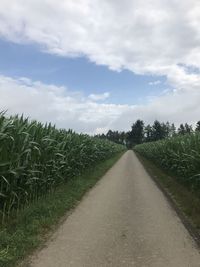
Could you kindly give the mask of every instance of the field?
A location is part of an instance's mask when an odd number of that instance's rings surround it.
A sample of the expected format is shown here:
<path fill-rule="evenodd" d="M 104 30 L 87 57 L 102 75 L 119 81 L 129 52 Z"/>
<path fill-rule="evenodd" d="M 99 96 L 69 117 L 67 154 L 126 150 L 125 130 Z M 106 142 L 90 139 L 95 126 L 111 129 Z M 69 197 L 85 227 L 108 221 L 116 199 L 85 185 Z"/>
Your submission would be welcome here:
<path fill-rule="evenodd" d="M 165 170 L 170 174 L 175 176 L 179 182 L 183 184 L 191 190 L 199 193 L 200 185 L 200 133 L 194 133 L 190 134 L 182 135 L 167 139 L 159 141 L 146 143 L 139 145 L 135 146 L 135 151 L 153 162 L 158 166 Z"/>
<path fill-rule="evenodd" d="M 124 150 L 123 146 L 115 144 L 106 140 L 102 140 L 83 134 L 79 134 L 75 133 L 70 130 L 59 130 L 50 124 L 44 125 L 36 121 L 29 122 L 28 119 L 18 116 L 6 118 L 2 112 L 0 115 L 0 217 L 2 225 L 11 215 L 15 215 L 22 209 L 31 203 L 36 201 L 40 196 L 44 196 L 53 193 L 56 187 L 80 175 L 86 170 L 91 167 L 95 167 L 96 164 L 110 158 L 119 152 Z"/>

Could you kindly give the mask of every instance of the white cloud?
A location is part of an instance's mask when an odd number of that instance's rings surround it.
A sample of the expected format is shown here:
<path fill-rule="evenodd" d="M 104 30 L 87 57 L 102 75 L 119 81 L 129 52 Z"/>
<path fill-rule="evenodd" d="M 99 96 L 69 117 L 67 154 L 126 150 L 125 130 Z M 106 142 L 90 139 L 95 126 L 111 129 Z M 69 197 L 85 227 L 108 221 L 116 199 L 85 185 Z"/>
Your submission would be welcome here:
<path fill-rule="evenodd" d="M 94 133 L 98 127 L 107 128 L 120 116 L 118 115 L 131 108 L 127 105 L 101 104 L 97 102 L 100 99 L 92 99 L 89 97 L 85 97 L 79 92 L 74 93 L 64 87 L 56 87 L 58 86 L 44 84 L 40 82 L 34 82 L 26 78 L 15 79 L 8 77 L 0 76 L 0 110 L 7 110 L 7 114 L 23 114 L 33 119 L 36 119 L 43 122 L 51 122 L 62 128 L 71 128 L 79 132 L 83 132 Z"/>
<path fill-rule="evenodd" d="M 106 92 L 102 94 L 91 94 L 89 95 L 89 99 L 96 101 L 102 100 L 101 101 L 106 99 L 110 97 L 110 93 L 108 92 Z"/>
<path fill-rule="evenodd" d="M 0 36 L 16 42 L 27 43 L 33 42 L 39 44 L 44 51 L 61 55 L 62 56 L 73 56 L 86 55 L 90 60 L 99 64 L 104 64 L 113 70 L 128 69 L 136 73 L 142 74 L 147 73 L 160 75 L 164 75 L 172 82 L 175 76 L 177 86 L 182 83 L 182 78 L 191 80 L 193 77 L 188 76 L 186 70 L 182 66 L 189 66 L 200 69 L 200 0 L 150 0 L 146 1 L 138 0 L 63 0 L 64 1 L 50 0 L 43 1 L 37 0 L 12 0 L 12 4 L 6 0 L 1 0 L 0 5 Z"/>
<path fill-rule="evenodd" d="M 114 129 L 119 124 L 121 129 L 125 128 L 138 118 L 143 119 L 147 123 L 153 123 L 153 121 L 157 119 L 157 120 L 166 122 L 167 121 L 174 122 L 177 127 L 182 123 L 188 122 L 190 124 L 195 125 L 200 119 L 200 90 L 190 89 L 192 90 L 184 90 L 174 91 L 168 92 L 162 96 L 156 97 L 150 101 L 147 105 L 138 105 L 131 109 L 125 112 L 115 120 L 114 125 Z"/>
<path fill-rule="evenodd" d="M 159 80 L 155 80 L 157 81 L 149 82 L 150 87 L 151 86 L 161 84 L 161 81 Z"/>
<path fill-rule="evenodd" d="M 12 0 L 12 4 L 6 0 L 0 0 L 0 37 L 19 43 L 36 43 L 44 52 L 56 54 L 62 56 L 87 56 L 93 63 L 106 65 L 111 69 L 118 71 L 125 69 L 141 74 L 164 75 L 171 86 L 174 90 L 153 98 L 145 105 L 138 105 L 134 106 L 124 105 L 107 104 L 97 101 L 106 99 L 110 95 L 92 95 L 85 97 L 79 93 L 73 93 L 65 88 L 34 82 L 26 78 L 16 79 L 0 76 L 0 109 L 7 109 L 11 113 L 23 113 L 39 120 L 55 122 L 59 127 L 72 128 L 78 131 L 92 132 L 105 130 L 109 128 L 124 130 L 128 129 L 133 121 L 138 118 L 142 118 L 147 122 L 151 122 L 155 119 L 175 121 L 178 125 L 181 121 L 192 123 L 200 119 L 200 16 L 200 0 L 148 0 L 144 1 L 140 0 L 65 0 L 61 1 L 51 0 L 42 1 L 38 0 Z"/>
<path fill-rule="evenodd" d="M 36 119 L 43 122 L 51 122 L 62 128 L 71 128 L 79 132 L 96 133 L 105 132 L 109 129 L 122 130 L 129 130 L 131 125 L 136 119 L 141 118 L 147 123 L 151 123 L 156 119 L 163 121 L 170 120 L 178 125 L 182 122 L 188 122 L 194 124 L 200 119 L 200 90 L 190 89 L 169 91 L 161 96 L 152 98 L 146 105 L 126 105 L 108 104 L 102 103 L 88 97 L 83 96 L 80 92 L 74 93 L 64 87 L 58 87 L 54 85 L 49 85 L 38 82 L 34 82 L 26 78 L 15 79 L 8 77 L 0 76 L 0 110 L 8 110 L 7 114 L 24 114 L 32 119 Z"/>

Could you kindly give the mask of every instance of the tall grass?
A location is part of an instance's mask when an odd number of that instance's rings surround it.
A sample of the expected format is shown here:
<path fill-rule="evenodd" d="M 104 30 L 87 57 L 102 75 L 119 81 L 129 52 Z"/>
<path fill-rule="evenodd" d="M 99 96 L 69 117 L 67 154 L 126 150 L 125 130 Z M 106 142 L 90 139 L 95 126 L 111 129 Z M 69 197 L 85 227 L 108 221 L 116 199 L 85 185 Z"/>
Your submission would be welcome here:
<path fill-rule="evenodd" d="M 149 159 L 166 170 L 173 174 L 177 177 L 179 181 L 187 186 L 191 189 L 200 191 L 200 133 L 194 133 L 167 139 L 159 141 L 146 143 L 139 145 L 135 146 L 135 150 L 143 156 Z"/>
<path fill-rule="evenodd" d="M 6 118 L 2 112 L 0 115 L 0 216 L 2 223 L 9 217 L 11 213 L 15 213 L 29 203 L 37 200 L 39 196 L 50 193 L 55 189 L 57 185 L 64 183 L 70 179 L 81 174 L 87 168 L 93 166 L 97 163 L 109 158 L 124 149 L 124 147 L 105 140 L 101 140 L 84 134 L 77 134 L 69 130 L 59 130 L 50 124 L 44 125 L 36 121 L 29 122 L 28 119 L 18 116 Z"/>

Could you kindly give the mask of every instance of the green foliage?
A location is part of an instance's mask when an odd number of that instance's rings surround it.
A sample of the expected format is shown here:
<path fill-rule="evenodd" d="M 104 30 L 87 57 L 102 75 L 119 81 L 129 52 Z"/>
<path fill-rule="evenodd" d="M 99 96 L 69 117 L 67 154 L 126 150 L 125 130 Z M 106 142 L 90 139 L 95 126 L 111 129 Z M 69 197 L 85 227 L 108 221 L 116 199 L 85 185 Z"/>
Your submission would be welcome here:
<path fill-rule="evenodd" d="M 162 123 L 157 120 L 156 119 L 151 127 L 151 125 L 147 125 L 145 128 L 144 133 L 144 142 L 148 142 L 155 141 L 163 139 L 170 137 L 175 136 L 176 132 L 176 128 L 174 124 L 170 124 L 169 122 L 163 123 L 162 121 Z"/>
<path fill-rule="evenodd" d="M 192 189 L 196 190 L 200 189 L 200 133 L 197 133 L 192 134 L 188 134 L 182 135 L 167 139 L 154 142 L 145 143 L 140 145 L 135 146 L 135 151 L 154 162 L 156 164 L 160 166 L 164 169 L 177 176 L 180 181 Z"/>
<path fill-rule="evenodd" d="M 108 140 L 116 143 L 119 144 L 125 145 L 126 143 L 127 134 L 124 131 L 122 132 L 109 130 L 106 134 L 99 134 L 95 136 L 102 139 L 106 139 Z"/>
<path fill-rule="evenodd" d="M 132 147 L 137 144 L 141 144 L 143 142 L 144 136 L 144 122 L 142 120 L 138 120 L 134 123 L 133 123 L 131 131 L 128 134 L 128 146 L 131 147 Z"/>
<path fill-rule="evenodd" d="M 198 189 L 197 191 L 189 190 L 189 188 L 183 185 L 172 176 L 171 176 L 162 169 L 155 165 L 152 161 L 145 158 L 140 155 L 138 155 L 140 160 L 150 175 L 162 189 L 175 205 L 177 209 L 177 205 L 178 206 L 178 210 L 181 210 L 181 213 L 185 214 L 187 219 L 188 217 L 190 220 L 190 225 L 191 221 L 193 225 L 196 229 L 200 230 L 200 199 Z"/>
<path fill-rule="evenodd" d="M 70 179 L 66 184 L 62 184 L 55 189 L 54 194 L 46 195 L 39 197 L 39 201 L 30 203 L 22 210 L 20 210 L 18 216 L 5 225 L 0 227 L 0 267 L 11 267 L 18 266 L 18 261 L 20 261 L 28 254 L 47 240 L 50 232 L 55 229 L 62 216 L 65 216 L 67 211 L 74 207 L 88 189 L 92 187 L 112 166 L 121 156 L 124 152 L 120 152 L 113 157 L 97 164 L 84 171 L 83 175 Z M 27 266 L 26 263 L 21 266 Z"/>
<path fill-rule="evenodd" d="M 182 135 L 186 134 L 191 133 L 193 132 L 192 125 L 190 125 L 187 123 L 184 124 L 186 125 L 180 124 L 180 127 L 178 129 L 178 134 Z"/>
<path fill-rule="evenodd" d="M 200 131 L 200 121 L 198 121 L 196 125 L 196 127 L 195 131 Z"/>
<path fill-rule="evenodd" d="M 77 134 L 69 130 L 59 130 L 50 124 L 44 125 L 35 121 L 30 122 L 22 116 L 18 116 L 7 118 L 1 112 L 0 117 L 0 216 L 3 222 L 10 216 L 11 212 L 17 212 L 29 203 L 37 200 L 39 196 L 50 193 L 59 185 L 74 177 L 82 174 L 84 170 L 106 159 L 123 150 L 123 146 L 117 145 L 107 140 L 102 140 L 83 134 Z"/>

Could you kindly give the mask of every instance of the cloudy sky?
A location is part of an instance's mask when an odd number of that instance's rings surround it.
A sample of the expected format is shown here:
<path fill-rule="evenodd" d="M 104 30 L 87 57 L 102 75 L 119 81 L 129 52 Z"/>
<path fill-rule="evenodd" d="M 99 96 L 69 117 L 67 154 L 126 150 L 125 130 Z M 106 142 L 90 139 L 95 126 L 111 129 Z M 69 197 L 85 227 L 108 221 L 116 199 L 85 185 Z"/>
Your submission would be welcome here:
<path fill-rule="evenodd" d="M 174 122 L 178 125 L 182 122 L 188 122 L 194 125 L 200 118 L 200 0 L 194 0 L 87 0 L 43 0 L 0 0 L 0 110 L 7 110 L 8 114 L 22 113 L 31 118 L 56 123 L 57 127 L 71 128 L 79 132 L 96 133 L 104 132 L 109 129 L 128 130 L 133 122 L 140 117 L 147 123 L 152 123 L 155 119 Z"/>

